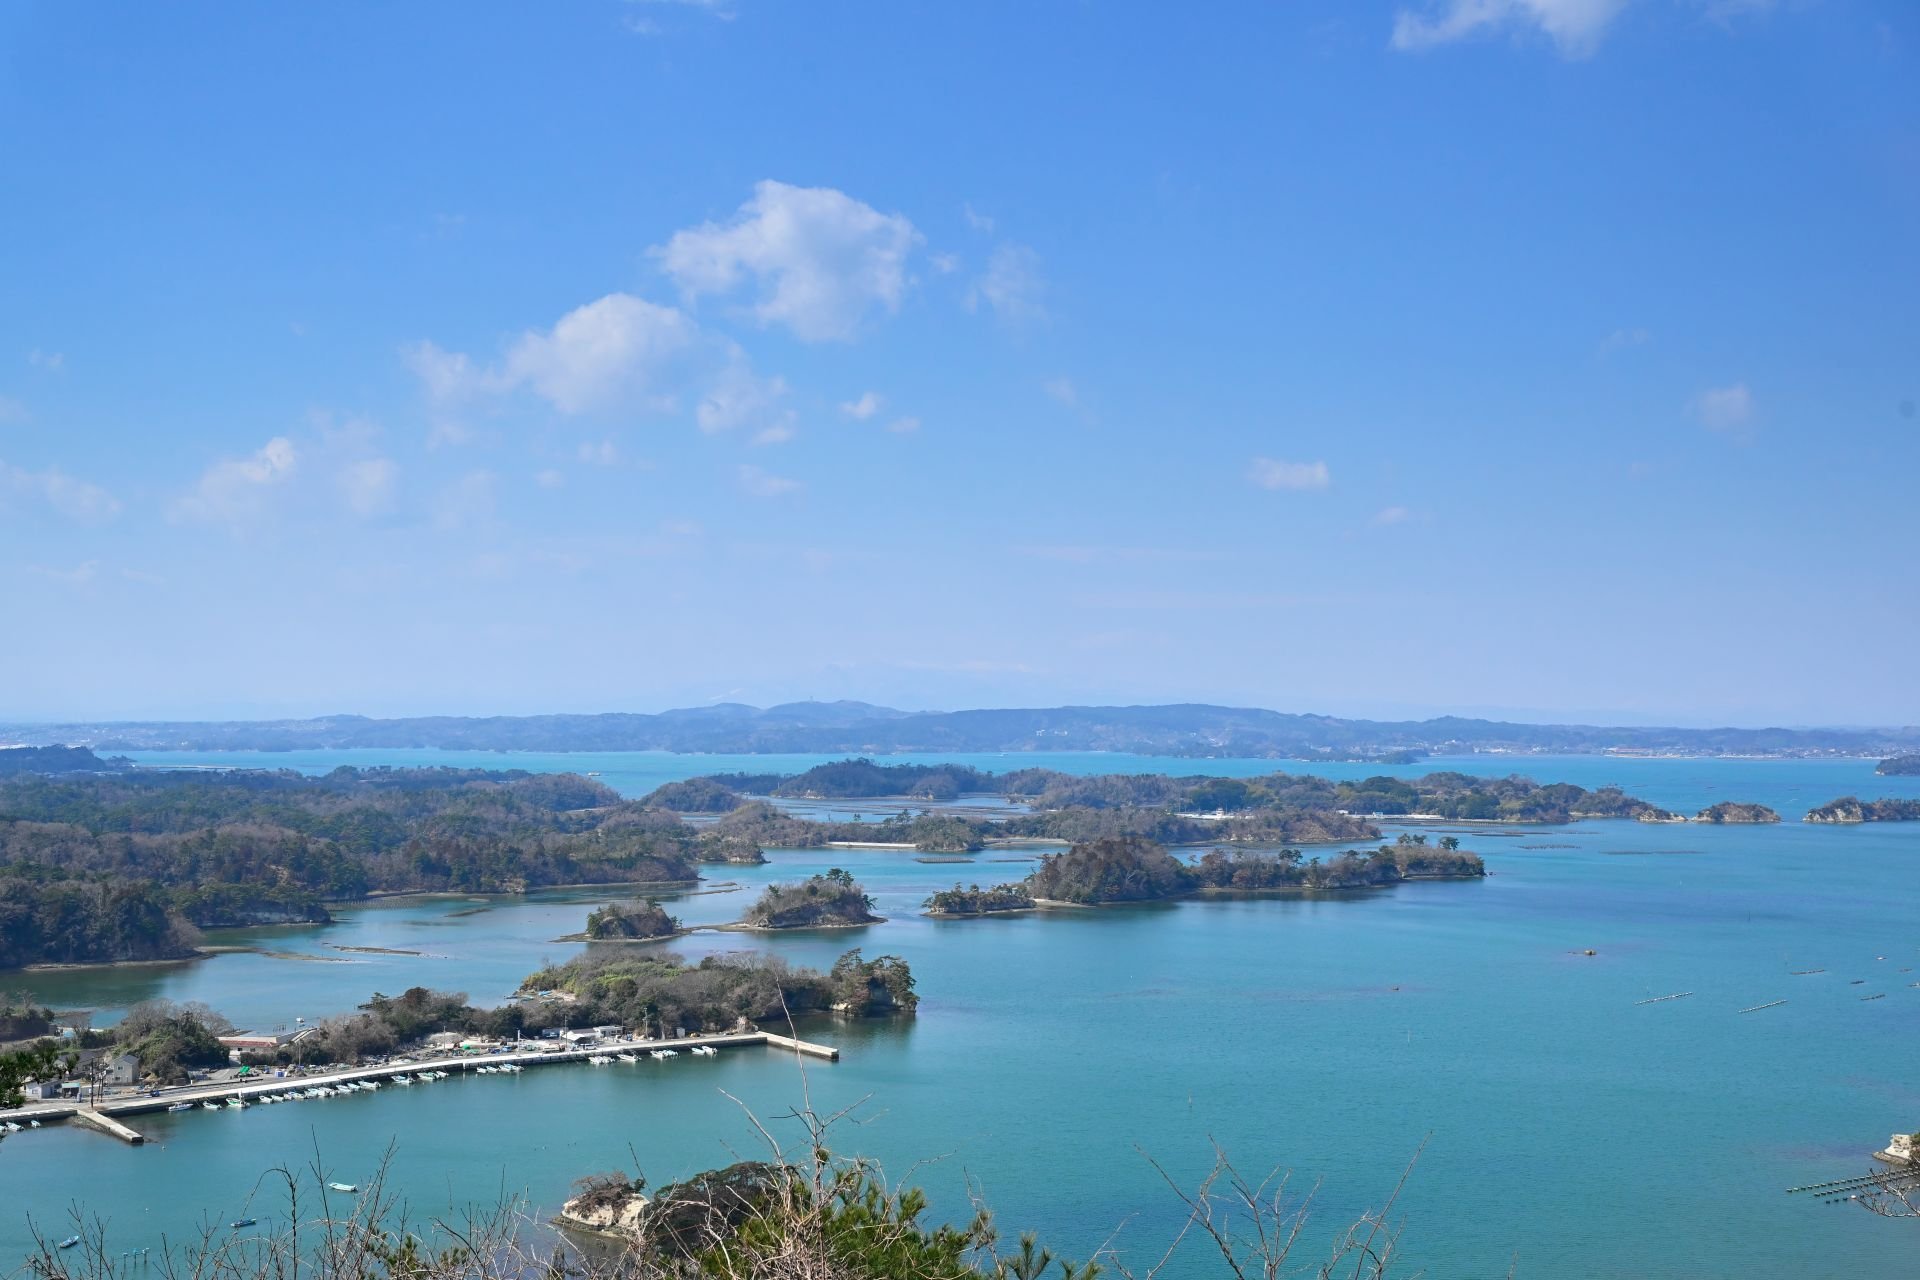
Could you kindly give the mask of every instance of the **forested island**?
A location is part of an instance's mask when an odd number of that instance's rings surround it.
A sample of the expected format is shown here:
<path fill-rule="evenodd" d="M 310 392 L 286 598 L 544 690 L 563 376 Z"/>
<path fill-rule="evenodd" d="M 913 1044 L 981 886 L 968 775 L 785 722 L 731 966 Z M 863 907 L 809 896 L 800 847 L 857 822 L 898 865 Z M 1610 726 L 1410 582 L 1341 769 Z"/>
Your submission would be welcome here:
<path fill-rule="evenodd" d="M 1699 812 L 1692 821 L 1714 824 L 1765 824 L 1780 822 L 1780 816 L 1776 811 L 1764 805 L 1729 802 L 1719 802 Z"/>
<path fill-rule="evenodd" d="M 1881 761 L 1876 769 L 1876 773 L 1885 776 L 1920 776 L 1920 752 L 1892 757 Z"/>
<path fill-rule="evenodd" d="M 1888 799 L 1865 801 L 1850 796 L 1837 799 L 1808 812 L 1803 820 L 1810 823 L 1839 824 L 1854 824 L 1867 822 L 1920 821 L 1920 800 Z"/>
<path fill-rule="evenodd" d="M 1168 843 L 1201 842 L 1219 838 L 1314 843 L 1374 838 L 1379 832 L 1365 821 L 1368 816 L 1411 816 L 1457 820 L 1562 823 L 1580 818 L 1672 818 L 1668 812 L 1613 787 L 1590 790 L 1571 784 L 1541 784 L 1517 775 L 1496 779 L 1446 770 L 1411 779 L 1383 776 L 1337 782 L 1315 776 L 1277 773 L 1251 778 L 1149 774 L 1077 775 L 1037 767 L 997 774 L 957 765 L 884 765 L 862 758 L 820 765 L 799 774 L 718 774 L 658 788 L 642 802 L 671 808 L 691 797 L 704 803 L 716 787 L 736 798 L 950 801 L 967 796 L 995 796 L 1018 802 L 1027 810 L 985 824 L 1002 836 L 1088 839 L 1107 834 L 1147 834 Z M 1137 829 L 1143 820 L 1163 824 L 1156 830 Z M 1118 829 L 1086 830 L 1090 823 Z"/>
<path fill-rule="evenodd" d="M 1426 837 L 1407 834 L 1394 843 L 1365 851 L 1347 850 L 1330 859 L 1306 858 L 1295 848 L 1275 852 L 1214 850 L 1191 862 L 1183 861 L 1158 843 L 1137 837 L 1103 837 L 1042 858 L 1036 870 L 1023 881 L 984 888 L 958 886 L 932 895 L 925 904 L 930 915 L 975 916 L 1029 909 L 1048 903 L 1083 905 L 1162 901 L 1211 892 L 1327 891 L 1382 887 L 1414 880 L 1476 878 L 1486 874 L 1480 857 L 1460 849 L 1452 836 L 1430 846 Z"/>
<path fill-rule="evenodd" d="M 588 941 L 649 941 L 673 937 L 682 932 L 682 921 L 668 913 L 656 901 L 611 903 L 590 913 L 582 936 Z"/>
<path fill-rule="evenodd" d="M 741 923 L 748 928 L 770 930 L 847 927 L 881 922 L 881 918 L 873 914 L 871 899 L 850 873 L 836 868 L 795 884 L 776 884 L 768 886 L 747 912 Z"/>

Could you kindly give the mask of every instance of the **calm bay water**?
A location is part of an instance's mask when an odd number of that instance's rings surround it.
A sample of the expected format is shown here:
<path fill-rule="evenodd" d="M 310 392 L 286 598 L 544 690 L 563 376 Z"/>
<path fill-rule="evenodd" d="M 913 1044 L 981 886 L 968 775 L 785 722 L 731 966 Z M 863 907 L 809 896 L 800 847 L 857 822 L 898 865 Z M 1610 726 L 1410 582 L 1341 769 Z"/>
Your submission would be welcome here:
<path fill-rule="evenodd" d="M 804 1083 L 820 1109 L 868 1100 L 839 1145 L 879 1157 L 928 1186 L 938 1212 L 966 1216 L 963 1177 L 974 1177 L 1009 1229 L 1033 1228 L 1069 1254 L 1104 1243 L 1156 1257 L 1179 1217 L 1140 1150 L 1186 1175 L 1201 1171 L 1213 1136 L 1250 1172 L 1291 1167 L 1298 1188 L 1321 1184 L 1315 1219 L 1330 1227 L 1383 1198 L 1424 1137 L 1428 1143 L 1400 1204 L 1409 1259 L 1436 1276 L 1525 1276 L 1795 1277 L 1906 1273 L 1913 1227 L 1781 1195 L 1785 1186 L 1864 1171 L 1867 1150 L 1920 1119 L 1920 1083 L 1910 1070 L 1920 1003 L 1920 826 L 1815 828 L 1791 821 L 1772 828 L 1649 827 L 1631 823 L 1462 830 L 1495 873 L 1482 883 L 1425 885 L 1342 899 L 1213 901 L 971 922 L 927 920 L 916 908 L 934 887 L 1023 875 L 1001 850 L 953 867 L 875 851 L 775 851 L 770 866 L 712 871 L 739 889 L 678 897 L 669 908 L 693 924 L 730 921 L 763 883 L 843 864 L 864 880 L 888 922 L 862 930 L 763 939 L 703 933 L 674 945 L 687 955 L 752 945 L 820 966 L 851 945 L 910 958 L 926 998 L 917 1021 L 815 1027 L 846 1050 L 841 1063 L 810 1065 Z M 107 1216 L 118 1247 L 153 1245 L 201 1220 L 237 1218 L 263 1168 L 321 1159 L 332 1175 L 360 1181 L 394 1143 L 394 1177 L 420 1212 L 512 1190 L 554 1207 L 574 1177 L 639 1160 L 656 1183 L 755 1151 L 753 1131 L 723 1088 L 769 1118 L 802 1102 L 803 1080 L 791 1060 L 753 1052 L 634 1066 L 555 1068 L 278 1107 L 144 1119 L 145 1149 L 59 1125 L 0 1143 L 0 1259 L 23 1253 L 26 1215 L 54 1225 L 76 1201 Z M 53 1004 L 110 1009 L 153 995 L 202 1000 L 261 1027 L 348 1009 L 372 992 L 423 983 L 497 1001 L 542 960 L 564 958 L 594 894 L 551 893 L 520 900 L 413 900 L 351 910 L 330 927 L 250 931 L 238 940 L 310 960 L 229 954 L 185 966 L 7 975 Z M 1403 767 L 1315 766 L 1333 776 L 1455 768 L 1622 787 L 1687 812 L 1722 798 L 1768 802 L 1790 817 L 1836 795 L 1920 795 L 1916 779 L 1875 779 L 1868 763 L 1473 758 Z M 801 768 L 819 758 L 365 752 L 265 754 L 257 763 L 316 770 L 348 763 L 451 763 L 594 770 L 629 795 L 698 772 Z M 1286 763 L 1080 756 L 956 757 L 981 766 L 1262 774 Z M 354 955 L 337 945 L 421 950 L 420 957 Z M 1648 1006 L 1633 1002 L 1683 990 L 1692 997 Z M 1185 1274 L 1212 1274 L 1197 1249 Z"/>

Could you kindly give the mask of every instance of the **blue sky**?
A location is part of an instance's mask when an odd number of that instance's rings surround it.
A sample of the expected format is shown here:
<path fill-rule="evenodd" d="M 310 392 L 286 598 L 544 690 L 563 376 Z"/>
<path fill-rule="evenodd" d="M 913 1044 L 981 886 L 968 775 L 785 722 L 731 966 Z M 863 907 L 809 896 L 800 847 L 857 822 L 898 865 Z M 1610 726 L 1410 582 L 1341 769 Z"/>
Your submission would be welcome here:
<path fill-rule="evenodd" d="M 584 2 L 570 5 L 0 6 L 0 718 L 535 712 L 852 696 L 916 707 L 1193 699 L 1357 715 L 1469 712 L 1673 722 L 1920 723 L 1920 591 L 1907 553 L 1920 451 L 1920 10 L 1839 0 L 1461 0 L 1228 6 Z"/>

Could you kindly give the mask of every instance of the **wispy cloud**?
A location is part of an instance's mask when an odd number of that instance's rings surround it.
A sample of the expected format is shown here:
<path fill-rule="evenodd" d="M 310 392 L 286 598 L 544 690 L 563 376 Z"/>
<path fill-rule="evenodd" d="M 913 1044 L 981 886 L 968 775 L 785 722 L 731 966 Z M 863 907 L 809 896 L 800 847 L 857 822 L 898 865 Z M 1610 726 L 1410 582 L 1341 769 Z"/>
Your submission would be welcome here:
<path fill-rule="evenodd" d="M 1046 287 L 1041 271 L 1039 254 L 1028 246 L 1004 243 L 995 249 L 989 259 L 986 272 L 975 280 L 967 295 L 966 304 L 969 310 L 974 310 L 985 304 L 1002 320 L 1011 324 L 1027 324 L 1045 319 L 1047 314 L 1044 299 Z"/>
<path fill-rule="evenodd" d="M 617 444 L 610 437 L 596 441 L 582 441 L 577 448 L 576 455 L 579 461 L 590 465 L 602 467 L 612 467 L 618 465 L 621 460 L 621 454 Z"/>
<path fill-rule="evenodd" d="M 1703 425 L 1714 431 L 1735 434 L 1743 433 L 1752 421 L 1755 406 L 1754 397 L 1746 384 L 1739 383 L 1730 386 L 1706 389 L 1697 395 L 1692 402 L 1692 411 Z"/>
<path fill-rule="evenodd" d="M 0 424 L 25 422 L 30 416 L 25 403 L 15 398 L 0 395 Z"/>
<path fill-rule="evenodd" d="M 1410 520 L 1414 514 L 1408 507 L 1395 505 L 1383 508 L 1372 517 L 1371 522 L 1374 526 L 1384 527 L 1402 524 Z"/>
<path fill-rule="evenodd" d="M 268 497 L 295 473 L 299 456 L 291 439 L 278 435 L 247 457 L 222 460 L 207 468 L 192 491 L 173 502 L 169 513 L 176 522 L 242 524 L 258 517 L 266 508 Z"/>
<path fill-rule="evenodd" d="M 68 475 L 57 467 L 29 470 L 0 461 L 0 498 L 11 497 L 43 502 L 61 515 L 81 522 L 96 523 L 112 519 L 121 509 L 121 503 L 102 487 Z"/>
<path fill-rule="evenodd" d="M 864 421 L 871 418 L 885 406 L 885 398 L 877 392 L 868 389 L 855 399 L 841 402 L 838 407 L 841 414 L 859 421 Z"/>
<path fill-rule="evenodd" d="M 94 559 L 85 561 L 71 568 L 63 568 L 36 564 L 27 566 L 27 571 L 34 576 L 65 585 L 74 587 L 90 585 L 98 576 L 101 566 L 101 561 Z"/>
<path fill-rule="evenodd" d="M 1401 9 L 1396 16 L 1391 39 L 1393 48 L 1404 51 L 1417 51 L 1504 29 L 1541 32 L 1550 38 L 1564 56 L 1575 58 L 1588 56 L 1597 48 L 1608 27 L 1627 6 L 1629 0 L 1439 0 L 1420 11 Z"/>
<path fill-rule="evenodd" d="M 362 518 L 367 518 L 389 511 L 394 503 L 400 469 L 392 459 L 384 457 L 368 457 L 348 462 L 338 473 L 337 481 L 350 513 Z"/>
<path fill-rule="evenodd" d="M 696 407 L 696 418 L 702 431 L 712 434 L 751 428 L 756 443 L 774 443 L 791 439 L 796 432 L 797 414 L 788 404 L 789 386 L 781 377 L 761 377 L 754 373 L 743 354 L 738 354 L 723 370 Z"/>
<path fill-rule="evenodd" d="M 1249 476 L 1253 484 L 1268 490 L 1302 491 L 1323 490 L 1331 485 L 1330 469 L 1324 461 L 1301 462 L 1280 460 L 1267 457 L 1256 457 L 1250 465 Z"/>
<path fill-rule="evenodd" d="M 33 348 L 26 357 L 29 365 L 52 373 L 64 372 L 65 354 L 57 351 L 46 351 L 39 348 Z"/>
<path fill-rule="evenodd" d="M 918 417 L 910 416 L 904 416 L 893 420 L 887 424 L 885 429 L 889 432 L 895 434 L 910 434 L 918 432 L 922 424 Z"/>
<path fill-rule="evenodd" d="M 1617 329 L 1606 336 L 1599 345 L 1598 351 L 1601 356 L 1607 356 L 1625 350 L 1645 345 L 1652 341 L 1652 334 L 1645 328 L 1634 327 Z"/>
<path fill-rule="evenodd" d="M 766 179 L 727 223 L 711 222 L 676 233 L 649 253 L 688 298 L 731 294 L 750 281 L 758 288 L 749 313 L 763 325 L 780 325 L 806 342 L 851 341 L 871 311 L 896 312 L 907 287 L 906 259 L 922 237 L 905 216 L 885 213 L 832 188 L 804 188 Z"/>
<path fill-rule="evenodd" d="M 799 481 L 770 473 L 757 466 L 743 464 L 737 468 L 737 478 L 740 485 L 746 492 L 755 497 L 768 498 L 794 493 L 803 487 Z"/>
<path fill-rule="evenodd" d="M 496 508 L 496 477 L 487 470 L 474 470 L 465 474 L 443 489 L 434 501 L 434 526 L 444 532 L 454 532 L 487 522 L 492 519 Z"/>

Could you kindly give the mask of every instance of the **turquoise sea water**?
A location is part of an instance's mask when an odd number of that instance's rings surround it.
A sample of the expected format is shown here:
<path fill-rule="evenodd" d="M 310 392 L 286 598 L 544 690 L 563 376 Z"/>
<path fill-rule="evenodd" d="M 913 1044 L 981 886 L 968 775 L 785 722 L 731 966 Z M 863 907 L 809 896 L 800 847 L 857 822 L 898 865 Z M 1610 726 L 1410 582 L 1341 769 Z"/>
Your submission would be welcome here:
<path fill-rule="evenodd" d="M 1867 1150 L 1920 1119 L 1920 1082 L 1911 1070 L 1920 1000 L 1920 826 L 1815 828 L 1792 822 L 1769 828 L 1649 827 L 1627 822 L 1462 830 L 1495 873 L 1485 880 L 1330 899 L 1246 899 L 975 921 L 930 921 L 916 908 L 934 887 L 1022 875 L 998 850 L 957 868 L 874 851 L 774 852 L 771 866 L 726 871 L 737 892 L 683 896 L 670 908 L 693 923 L 731 920 L 761 883 L 844 864 L 868 884 L 888 922 L 863 930 L 757 939 L 702 933 L 675 945 L 688 954 L 753 945 L 818 966 L 852 944 L 909 957 L 926 997 L 918 1020 L 813 1027 L 846 1053 L 801 1075 L 790 1060 L 755 1052 L 604 1068 L 552 1068 L 289 1106 L 142 1119 L 153 1144 L 138 1150 L 61 1125 L 0 1143 L 0 1258 L 21 1255 L 26 1214 L 52 1225 L 76 1201 L 102 1212 L 121 1247 L 148 1246 L 209 1216 L 234 1218 L 264 1167 L 320 1158 L 333 1174 L 358 1181 L 394 1143 L 394 1177 L 420 1212 L 512 1190 L 550 1208 L 580 1174 L 630 1164 L 629 1144 L 655 1182 L 753 1152 L 754 1132 L 722 1088 L 770 1118 L 810 1097 L 818 1109 L 866 1101 L 839 1145 L 875 1155 L 930 1188 L 938 1211 L 965 1216 L 964 1178 L 972 1177 L 1011 1229 L 1032 1227 L 1070 1254 L 1113 1242 L 1141 1261 L 1176 1230 L 1179 1213 L 1140 1152 L 1195 1175 L 1215 1138 L 1250 1172 L 1292 1168 L 1296 1189 L 1320 1184 L 1315 1219 L 1329 1227 L 1382 1200 L 1423 1138 L 1427 1144 L 1399 1206 L 1408 1259 L 1431 1275 L 1525 1277 L 1906 1275 L 1913 1226 L 1782 1195 L 1783 1187 L 1864 1171 Z M 253 1025 L 324 1015 L 417 982 L 496 1000 L 544 958 L 563 958 L 593 895 L 558 893 L 517 901 L 417 900 L 351 910 L 330 928 L 252 931 L 258 945 L 347 963 L 227 955 L 180 967 L 11 975 L 52 1003 L 108 1008 L 151 995 L 204 1000 Z M 1718 799 L 1760 800 L 1792 814 L 1839 794 L 1916 795 L 1915 779 L 1875 779 L 1864 762 L 1627 761 L 1581 757 L 1521 762 L 1536 778 L 1619 784 L 1658 803 L 1692 810 Z M 479 755 L 474 762 L 594 769 L 628 793 L 715 768 L 779 768 L 762 758 Z M 1113 757 L 964 757 L 982 767 L 1115 768 Z M 1138 761 L 1125 767 L 1256 774 L 1276 762 Z M 326 944 L 416 948 L 420 957 L 351 955 Z M 348 757 L 293 754 L 266 762 L 326 769 Z M 1197 1249 L 1180 1275 L 1214 1274 Z M 351 754 L 352 763 L 402 762 L 387 752 Z"/>

